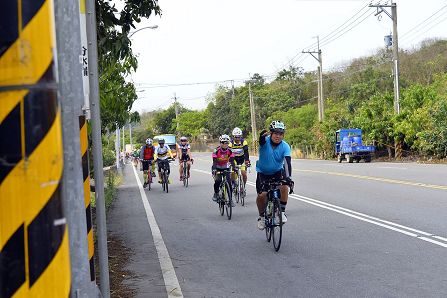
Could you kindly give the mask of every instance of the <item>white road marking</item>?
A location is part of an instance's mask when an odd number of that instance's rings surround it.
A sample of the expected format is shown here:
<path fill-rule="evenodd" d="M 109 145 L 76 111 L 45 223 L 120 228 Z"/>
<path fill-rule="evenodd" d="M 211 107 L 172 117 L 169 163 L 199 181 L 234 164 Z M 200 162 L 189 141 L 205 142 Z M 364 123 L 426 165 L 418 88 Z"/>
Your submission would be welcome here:
<path fill-rule="evenodd" d="M 148 222 L 150 226 L 154 242 L 158 256 L 168 297 L 183 297 L 182 291 L 179 284 L 169 253 L 163 239 L 158 225 L 140 180 L 134 166 L 132 168 L 135 175 L 140 192 L 142 201 L 146 212 Z"/>
<path fill-rule="evenodd" d="M 396 167 L 386 166 L 381 166 L 376 168 L 381 169 L 392 169 L 403 170 L 407 170 L 407 168 Z"/>
<path fill-rule="evenodd" d="M 329 210 L 366 222 L 391 230 L 425 241 L 447 248 L 447 244 L 439 241 L 434 240 L 427 237 L 430 237 L 447 242 L 447 238 L 439 236 L 406 226 L 395 223 L 375 217 L 349 209 L 338 206 L 317 200 L 299 195 L 291 194 L 290 197 L 297 200 L 322 208 Z M 256 186 L 254 182 L 248 181 L 247 180 L 247 184 L 252 186 Z"/>

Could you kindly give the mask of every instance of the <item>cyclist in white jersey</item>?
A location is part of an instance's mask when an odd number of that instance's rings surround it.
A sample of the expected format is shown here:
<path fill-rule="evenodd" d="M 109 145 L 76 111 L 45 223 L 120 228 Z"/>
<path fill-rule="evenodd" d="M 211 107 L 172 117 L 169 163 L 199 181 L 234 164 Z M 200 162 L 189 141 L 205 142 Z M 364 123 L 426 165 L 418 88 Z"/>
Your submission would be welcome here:
<path fill-rule="evenodd" d="M 165 140 L 163 139 L 159 139 L 158 141 L 159 145 L 155 148 L 155 152 L 154 154 L 156 162 L 157 160 L 158 175 L 159 179 L 158 180 L 159 183 L 162 183 L 161 174 L 161 169 L 163 165 L 167 168 L 168 176 L 170 173 L 170 169 L 169 162 L 168 158 L 174 159 L 172 153 L 170 149 L 166 144 L 165 146 Z"/>

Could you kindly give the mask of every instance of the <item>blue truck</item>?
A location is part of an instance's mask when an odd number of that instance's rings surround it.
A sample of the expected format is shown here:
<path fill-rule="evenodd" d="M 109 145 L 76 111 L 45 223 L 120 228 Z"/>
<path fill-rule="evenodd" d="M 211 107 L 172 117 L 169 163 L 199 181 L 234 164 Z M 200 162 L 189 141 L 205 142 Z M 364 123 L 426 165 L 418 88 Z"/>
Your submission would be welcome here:
<path fill-rule="evenodd" d="M 363 145 L 362 140 L 362 130 L 357 128 L 353 129 L 340 129 L 336 131 L 335 136 L 335 155 L 337 156 L 337 160 L 340 164 L 343 160 L 347 160 L 349 163 L 358 162 L 363 159 L 367 163 L 371 162 L 372 157 L 375 151 L 375 146 L 367 145 Z"/>

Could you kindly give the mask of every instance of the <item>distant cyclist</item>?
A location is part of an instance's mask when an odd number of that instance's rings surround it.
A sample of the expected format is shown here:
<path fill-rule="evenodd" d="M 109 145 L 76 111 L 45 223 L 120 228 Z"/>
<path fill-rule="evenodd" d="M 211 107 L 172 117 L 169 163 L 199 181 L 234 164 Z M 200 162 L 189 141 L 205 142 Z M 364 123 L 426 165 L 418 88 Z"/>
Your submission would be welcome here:
<path fill-rule="evenodd" d="M 213 161 L 212 171 L 215 182 L 214 183 L 214 194 L 212 200 L 217 202 L 219 196 L 218 195 L 220 183 L 222 182 L 222 175 L 215 172 L 219 171 L 230 170 L 232 165 L 234 164 L 234 155 L 231 149 L 229 149 L 230 137 L 225 134 L 220 136 L 219 141 L 220 139 L 220 145 L 214 150 L 212 155 Z M 229 172 L 225 174 L 227 181 L 231 181 L 231 176 Z M 231 203 L 233 207 L 235 206 L 234 202 L 231 199 Z M 230 193 L 232 193 L 232 187 L 230 182 Z"/>
<path fill-rule="evenodd" d="M 190 145 L 188 141 L 187 137 L 184 136 L 180 138 L 180 145 L 178 145 L 178 153 L 179 165 L 180 181 L 182 181 L 184 177 L 183 176 L 183 161 L 187 161 L 187 178 L 191 177 L 190 176 L 190 170 L 191 164 L 193 161 L 191 154 Z"/>
<path fill-rule="evenodd" d="M 256 187 L 258 195 L 257 198 L 257 205 L 259 213 L 258 223 L 257 225 L 260 230 L 265 229 L 264 212 L 267 196 L 267 192 L 263 187 L 263 182 L 267 180 L 286 180 L 289 184 L 293 185 L 293 182 L 290 177 L 292 172 L 291 157 L 291 152 L 289 144 L 284 141 L 285 126 L 283 122 L 279 121 L 272 121 L 269 127 L 270 132 L 263 130 L 260 135 L 259 142 L 259 158 L 256 165 L 257 176 Z M 282 222 L 287 223 L 287 218 L 285 211 L 288 199 L 289 187 L 286 185 L 280 185 L 281 198 L 280 203 L 282 214 Z"/>
<path fill-rule="evenodd" d="M 145 142 L 145 145 L 142 146 L 140 150 L 140 159 L 142 163 L 143 167 L 144 179 L 144 183 L 143 187 L 146 187 L 148 183 L 148 176 L 149 166 L 151 163 L 151 176 L 155 177 L 154 168 L 155 170 L 154 157 L 155 149 L 153 145 L 152 139 L 148 138 Z"/>
<path fill-rule="evenodd" d="M 165 166 L 169 177 L 170 171 L 170 167 L 168 158 L 174 159 L 171 150 L 169 146 L 165 145 L 165 140 L 161 138 L 161 139 L 158 140 L 159 145 L 155 149 L 155 160 L 157 161 L 158 175 L 158 182 L 162 184 L 161 171 L 162 166 Z M 169 180 L 168 183 L 170 183 Z"/>
<path fill-rule="evenodd" d="M 241 165 L 241 171 L 244 183 L 246 185 L 247 179 L 246 166 L 250 166 L 249 153 L 248 143 L 242 138 L 242 131 L 239 127 L 235 127 L 232 132 L 233 138 L 229 145 L 235 157 L 235 161 L 236 165 Z M 233 180 L 234 180 L 236 175 L 233 175 Z"/>
<path fill-rule="evenodd" d="M 139 166 L 138 165 L 139 158 L 140 154 L 138 149 L 134 149 L 134 151 L 132 153 L 133 162 L 135 167 Z"/>

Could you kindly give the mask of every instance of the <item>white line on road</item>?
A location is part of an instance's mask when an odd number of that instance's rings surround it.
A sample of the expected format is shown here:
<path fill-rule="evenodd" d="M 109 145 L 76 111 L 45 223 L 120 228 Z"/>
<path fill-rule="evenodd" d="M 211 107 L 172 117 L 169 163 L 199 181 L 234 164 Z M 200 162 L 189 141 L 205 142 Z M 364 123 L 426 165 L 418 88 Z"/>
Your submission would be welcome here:
<path fill-rule="evenodd" d="M 447 238 L 446 238 L 429 233 L 392 222 L 375 217 L 356 211 L 331 204 L 307 197 L 294 194 L 289 195 L 294 199 L 325 209 L 329 210 L 366 222 L 391 230 L 425 241 L 447 248 L 447 244 L 430 238 L 424 237 L 426 236 L 438 239 L 447 242 Z M 195 171 L 207 174 L 211 172 L 197 169 L 194 169 Z M 251 186 L 256 187 L 255 183 L 247 180 L 247 185 Z"/>
<path fill-rule="evenodd" d="M 140 192 L 142 201 L 146 212 L 148 222 L 150 226 L 154 242 L 158 256 L 168 297 L 183 297 L 182 291 L 179 284 L 169 253 L 163 239 L 158 225 L 140 180 L 134 166 L 132 168 L 135 175 Z"/>
<path fill-rule="evenodd" d="M 329 210 L 366 222 L 391 230 L 425 241 L 447 248 L 447 244 L 425 237 L 426 236 L 442 240 L 447 242 L 447 238 L 439 236 L 416 229 L 412 228 L 385 220 L 352 210 L 334 205 L 310 198 L 298 195 L 293 194 L 289 196 L 297 200 L 322 208 Z M 252 186 L 256 186 L 254 182 L 248 181 L 247 180 L 247 184 Z"/>

